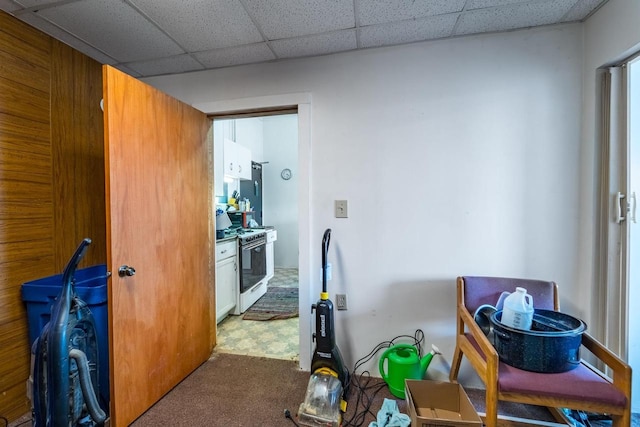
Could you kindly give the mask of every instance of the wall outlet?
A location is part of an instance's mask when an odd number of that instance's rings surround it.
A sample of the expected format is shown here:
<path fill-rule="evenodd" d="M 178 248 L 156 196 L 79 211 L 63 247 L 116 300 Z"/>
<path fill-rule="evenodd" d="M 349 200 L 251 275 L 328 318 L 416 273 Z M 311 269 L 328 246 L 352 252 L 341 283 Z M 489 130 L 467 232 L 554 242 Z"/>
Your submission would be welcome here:
<path fill-rule="evenodd" d="M 347 298 L 346 294 L 336 294 L 336 306 L 337 310 L 347 310 Z"/>

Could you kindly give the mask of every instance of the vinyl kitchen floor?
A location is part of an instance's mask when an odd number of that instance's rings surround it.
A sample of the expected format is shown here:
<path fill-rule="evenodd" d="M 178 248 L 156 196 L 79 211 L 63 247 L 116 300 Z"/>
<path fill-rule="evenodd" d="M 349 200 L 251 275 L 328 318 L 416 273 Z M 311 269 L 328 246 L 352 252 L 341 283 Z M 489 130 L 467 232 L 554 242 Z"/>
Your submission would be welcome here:
<path fill-rule="evenodd" d="M 217 344 L 213 352 L 254 356 L 299 361 L 299 317 L 294 318 L 266 321 L 243 320 L 241 315 L 237 316 L 231 315 L 218 324 Z M 290 287 L 298 287 L 298 270 L 291 268 L 284 269 L 276 268 L 273 278 L 267 286 Z"/>

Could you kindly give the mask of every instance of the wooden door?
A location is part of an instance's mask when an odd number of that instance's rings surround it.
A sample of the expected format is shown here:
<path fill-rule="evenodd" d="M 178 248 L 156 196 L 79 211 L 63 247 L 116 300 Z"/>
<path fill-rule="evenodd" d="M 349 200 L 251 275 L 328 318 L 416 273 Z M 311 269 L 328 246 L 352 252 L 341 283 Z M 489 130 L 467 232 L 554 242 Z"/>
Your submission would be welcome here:
<path fill-rule="evenodd" d="M 210 356 L 210 286 L 213 280 L 209 265 L 211 245 L 209 223 L 210 166 L 207 138 L 210 122 L 204 114 L 137 80 L 109 66 L 103 66 L 105 137 L 107 236 L 107 264 L 112 274 L 109 285 L 110 364 L 111 376 L 111 425 L 116 427 L 127 426 Z M 123 264 L 135 268 L 135 275 L 121 277 L 118 272 Z"/>

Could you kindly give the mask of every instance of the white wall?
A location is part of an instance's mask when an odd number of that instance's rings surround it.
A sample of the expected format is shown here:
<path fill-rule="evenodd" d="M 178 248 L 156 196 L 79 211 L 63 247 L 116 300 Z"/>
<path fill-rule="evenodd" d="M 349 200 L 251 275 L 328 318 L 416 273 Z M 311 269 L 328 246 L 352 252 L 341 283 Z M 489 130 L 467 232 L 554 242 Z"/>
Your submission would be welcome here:
<path fill-rule="evenodd" d="M 265 161 L 270 162 L 263 166 L 263 173 L 264 215 L 265 225 L 273 225 L 278 232 L 278 240 L 274 245 L 274 262 L 276 267 L 291 268 L 297 268 L 299 247 L 298 242 L 298 196 L 297 191 L 299 182 L 297 162 L 298 156 L 298 124 L 297 115 L 287 115 L 263 117 L 263 134 Z M 292 172 L 292 177 L 289 181 L 281 179 L 281 171 L 285 168 L 289 168 Z"/>
<path fill-rule="evenodd" d="M 190 104 L 294 93 L 311 93 L 310 208 L 311 232 L 319 249 L 323 229 L 333 228 L 329 257 L 334 267 L 330 293 L 348 293 L 349 310 L 337 313 L 338 342 L 349 366 L 379 343 L 420 328 L 425 332 L 427 344 L 435 343 L 450 361 L 455 342 L 455 278 L 459 275 L 493 275 L 553 279 L 560 283 L 564 310 L 582 317 L 585 309 L 571 297 L 576 288 L 588 288 L 590 284 L 578 281 L 581 223 L 580 214 L 581 104 L 583 97 L 581 82 L 583 59 L 581 24 L 461 38 L 272 63 L 145 79 L 149 83 Z M 310 285 L 313 296 L 318 294 L 320 262 L 318 250 L 311 261 L 317 268 L 300 286 Z M 349 200 L 349 219 L 333 218 L 333 200 Z M 446 364 L 433 363 L 429 375 L 445 378 Z M 463 365 L 462 381 L 473 379 L 467 366 Z M 375 362 L 363 367 L 377 373 Z"/>
<path fill-rule="evenodd" d="M 263 118 L 243 118 L 241 119 L 235 119 L 236 133 L 236 142 L 251 150 L 251 160 L 257 162 L 263 162 L 265 158 L 263 152 Z"/>

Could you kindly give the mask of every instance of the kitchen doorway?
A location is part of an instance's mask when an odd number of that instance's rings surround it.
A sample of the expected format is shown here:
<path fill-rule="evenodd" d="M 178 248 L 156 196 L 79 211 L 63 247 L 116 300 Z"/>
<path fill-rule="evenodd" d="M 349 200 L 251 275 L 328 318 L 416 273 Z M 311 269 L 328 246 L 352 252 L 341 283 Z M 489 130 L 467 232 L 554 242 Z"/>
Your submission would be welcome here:
<path fill-rule="evenodd" d="M 253 216 L 258 220 L 260 226 L 269 226 L 277 232 L 277 238 L 272 247 L 274 271 L 271 279 L 266 282 L 267 293 L 254 304 L 264 310 L 272 300 L 267 294 L 284 290 L 291 292 L 299 290 L 298 184 L 298 114 L 294 112 L 262 113 L 255 117 L 248 115 L 219 116 L 213 119 L 214 126 L 213 139 L 216 168 L 215 186 L 216 209 L 229 209 L 231 196 L 235 194 L 244 205 L 244 197 L 250 192 L 257 210 Z M 264 321 L 244 319 L 246 306 L 232 310 L 217 326 L 217 345 L 214 351 L 260 357 L 268 357 L 299 361 L 299 317 L 293 317 Z M 221 165 L 220 159 L 224 158 L 224 145 L 231 142 L 240 145 L 251 153 L 251 161 L 261 165 L 260 187 L 258 181 L 233 179 L 223 173 L 226 167 Z M 255 195 L 260 195 L 259 203 L 255 203 Z"/>

